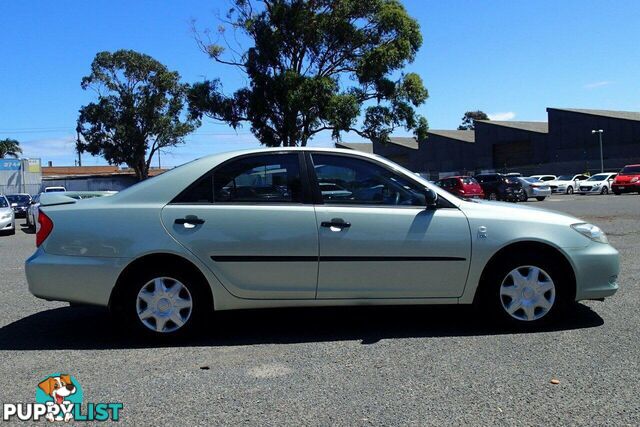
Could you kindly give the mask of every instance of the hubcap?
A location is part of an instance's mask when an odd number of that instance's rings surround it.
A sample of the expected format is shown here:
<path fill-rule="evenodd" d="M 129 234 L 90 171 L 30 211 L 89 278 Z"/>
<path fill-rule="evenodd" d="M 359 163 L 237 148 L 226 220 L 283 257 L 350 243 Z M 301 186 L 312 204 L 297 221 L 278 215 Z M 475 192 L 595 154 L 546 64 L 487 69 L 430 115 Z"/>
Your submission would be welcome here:
<path fill-rule="evenodd" d="M 142 287 L 137 296 L 136 303 L 137 315 L 141 322 L 149 329 L 156 332 L 165 333 L 173 332 L 179 329 L 189 320 L 193 306 L 192 298 L 190 293 L 186 286 L 179 281 L 175 279 L 167 277 L 160 277 L 149 281 Z"/>
<path fill-rule="evenodd" d="M 502 282 L 500 289 L 500 298 L 502 306 L 509 315 L 518 320 L 525 321 L 532 321 L 537 320 L 545 316 L 551 309 L 555 301 L 556 292 L 554 283 L 550 276 L 541 268 L 533 266 L 520 266 L 508 273 Z"/>

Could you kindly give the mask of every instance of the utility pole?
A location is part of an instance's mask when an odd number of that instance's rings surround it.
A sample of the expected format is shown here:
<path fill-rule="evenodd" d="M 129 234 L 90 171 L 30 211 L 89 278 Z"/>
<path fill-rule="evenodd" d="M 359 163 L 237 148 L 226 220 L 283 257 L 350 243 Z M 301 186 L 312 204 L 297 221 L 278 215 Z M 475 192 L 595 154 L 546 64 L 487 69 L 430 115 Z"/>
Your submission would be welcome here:
<path fill-rule="evenodd" d="M 76 149 L 78 157 L 78 158 L 77 162 L 78 166 L 82 166 L 81 159 L 81 147 L 80 134 L 81 128 L 80 123 L 78 123 L 76 129 L 77 136 L 76 145 Z"/>
<path fill-rule="evenodd" d="M 598 134 L 599 139 L 600 151 L 601 171 L 602 174 L 604 172 L 603 161 L 603 151 L 602 138 L 603 130 L 601 129 L 597 129 L 599 130 L 592 130 L 592 134 Z"/>

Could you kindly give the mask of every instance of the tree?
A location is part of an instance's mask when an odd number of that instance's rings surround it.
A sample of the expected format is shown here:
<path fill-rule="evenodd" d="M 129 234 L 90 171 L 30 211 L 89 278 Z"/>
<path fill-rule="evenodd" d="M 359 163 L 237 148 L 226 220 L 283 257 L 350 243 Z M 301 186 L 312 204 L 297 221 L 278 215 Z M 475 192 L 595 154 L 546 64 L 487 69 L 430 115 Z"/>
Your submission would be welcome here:
<path fill-rule="evenodd" d="M 20 146 L 19 147 L 20 142 L 14 139 L 6 138 L 0 141 L 0 158 L 4 158 L 8 156 L 11 157 L 18 158 L 21 153 L 22 155 L 22 150 Z"/>
<path fill-rule="evenodd" d="M 488 115 L 482 111 L 478 110 L 476 111 L 467 111 L 462 118 L 462 124 L 458 128 L 458 130 L 475 130 L 475 120 L 489 120 Z"/>
<path fill-rule="evenodd" d="M 82 107 L 79 112 L 78 129 L 85 141 L 78 140 L 77 146 L 78 152 L 88 152 L 93 155 L 102 155 L 111 164 L 126 164 L 134 170 L 138 179 L 142 180 L 148 177 L 148 171 L 154 154 L 162 148 L 175 146 L 184 142 L 184 137 L 195 129 L 199 124 L 198 120 L 190 117 L 184 118 L 185 107 L 188 85 L 180 83 L 179 73 L 170 71 L 161 63 L 149 56 L 130 50 L 121 50 L 114 52 L 99 52 L 91 64 L 91 73 L 82 79 L 81 85 L 83 89 L 93 88 L 98 95 L 98 100 Z"/>
<path fill-rule="evenodd" d="M 425 118 L 415 113 L 414 108 L 424 103 L 429 96 L 419 75 L 414 73 L 401 73 L 402 69 L 413 60 L 422 43 L 419 25 L 397 0 L 263 0 L 259 6 L 253 0 L 232 0 L 233 7 L 222 20 L 216 40 L 212 40 L 210 32 L 201 33 L 194 29 L 198 44 L 215 62 L 236 68 L 246 75 L 248 85 L 226 96 L 218 79 L 194 84 L 189 96 L 190 111 L 193 117 L 200 118 L 204 115 L 229 124 L 234 129 L 249 121 L 252 131 L 262 144 L 269 146 L 305 146 L 314 135 L 323 131 L 331 131 L 334 139 L 340 140 L 342 132 L 354 132 L 373 141 L 387 142 L 391 133 L 399 126 L 411 131 L 420 139 L 426 138 L 428 126 Z M 235 40 L 249 40 L 252 45 L 247 48 Z M 359 127 L 357 123 L 364 107 L 364 117 Z M 229 31 L 233 31 L 233 37 L 226 36 Z"/>

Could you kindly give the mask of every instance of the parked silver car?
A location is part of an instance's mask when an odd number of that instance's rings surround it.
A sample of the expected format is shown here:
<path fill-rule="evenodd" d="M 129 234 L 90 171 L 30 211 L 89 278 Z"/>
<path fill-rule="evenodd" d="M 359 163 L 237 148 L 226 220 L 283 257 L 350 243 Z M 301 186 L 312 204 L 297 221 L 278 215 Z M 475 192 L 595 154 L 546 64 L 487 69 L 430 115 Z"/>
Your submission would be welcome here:
<path fill-rule="evenodd" d="M 519 178 L 527 198 L 535 198 L 539 201 L 543 201 L 552 194 L 550 186 L 547 183 L 542 181 L 537 178 L 533 177 L 529 177 L 527 178 Z"/>
<path fill-rule="evenodd" d="M 489 314 L 516 324 L 538 324 L 566 310 L 572 301 L 605 298 L 616 293 L 620 257 L 599 228 L 571 216 L 499 202 L 460 199 L 382 157 L 347 150 L 310 148 L 276 148 L 217 154 L 194 161 L 136 185 L 114 196 L 77 201 L 62 194 L 42 194 L 36 252 L 25 263 L 30 292 L 41 298 L 107 306 L 136 329 L 161 336 L 183 333 L 198 324 L 211 310 L 276 307 L 381 304 L 476 304 Z M 352 195 L 334 199 L 320 190 L 319 182 L 333 182 Z"/>
<path fill-rule="evenodd" d="M 6 197 L 4 195 L 0 195 L 0 233 L 5 234 L 15 234 L 15 216 L 14 211 Z"/>

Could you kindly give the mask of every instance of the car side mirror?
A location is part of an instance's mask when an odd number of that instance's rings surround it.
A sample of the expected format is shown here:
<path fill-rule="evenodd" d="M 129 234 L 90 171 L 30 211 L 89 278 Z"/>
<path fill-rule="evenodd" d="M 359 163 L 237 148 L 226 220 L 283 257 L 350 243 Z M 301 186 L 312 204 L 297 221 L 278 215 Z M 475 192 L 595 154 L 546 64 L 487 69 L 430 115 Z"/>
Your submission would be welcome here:
<path fill-rule="evenodd" d="M 437 209 L 437 203 L 438 197 L 437 193 L 433 190 L 429 188 L 425 188 L 425 199 L 426 209 L 429 210 L 433 210 Z"/>

